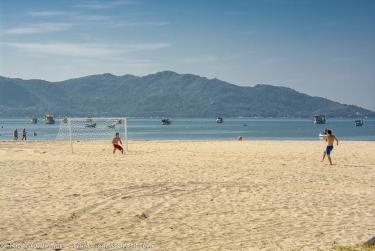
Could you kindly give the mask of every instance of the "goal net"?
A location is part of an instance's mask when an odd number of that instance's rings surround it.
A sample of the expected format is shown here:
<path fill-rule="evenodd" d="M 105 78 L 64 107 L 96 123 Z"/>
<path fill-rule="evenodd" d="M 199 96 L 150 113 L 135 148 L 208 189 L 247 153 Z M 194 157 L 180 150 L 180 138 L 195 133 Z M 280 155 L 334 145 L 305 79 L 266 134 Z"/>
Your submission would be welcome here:
<path fill-rule="evenodd" d="M 110 141 L 114 137 L 116 133 L 119 133 L 122 140 L 123 146 L 125 151 L 128 151 L 128 137 L 127 118 L 121 117 L 107 118 L 92 117 L 88 118 L 65 118 L 60 121 L 59 131 L 57 135 L 56 140 L 62 140 L 66 141 L 70 143 L 72 154 L 81 142 L 90 141 Z"/>

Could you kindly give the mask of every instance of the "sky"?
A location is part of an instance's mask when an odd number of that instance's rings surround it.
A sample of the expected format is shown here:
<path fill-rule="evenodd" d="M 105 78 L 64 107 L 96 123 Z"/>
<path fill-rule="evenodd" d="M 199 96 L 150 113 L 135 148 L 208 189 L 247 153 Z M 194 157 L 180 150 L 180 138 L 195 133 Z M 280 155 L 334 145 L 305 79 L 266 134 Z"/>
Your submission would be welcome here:
<path fill-rule="evenodd" d="M 57 81 L 100 73 L 146 75 L 165 70 L 195 74 L 209 78 L 217 78 L 240 86 L 253 86 L 257 84 L 270 84 L 290 87 L 306 94 L 328 98 L 342 103 L 353 104 L 375 110 L 375 1 L 371 0 L 223 0 L 108 0 L 104 1 L 94 0 L 0 0 L 0 76 Z"/>

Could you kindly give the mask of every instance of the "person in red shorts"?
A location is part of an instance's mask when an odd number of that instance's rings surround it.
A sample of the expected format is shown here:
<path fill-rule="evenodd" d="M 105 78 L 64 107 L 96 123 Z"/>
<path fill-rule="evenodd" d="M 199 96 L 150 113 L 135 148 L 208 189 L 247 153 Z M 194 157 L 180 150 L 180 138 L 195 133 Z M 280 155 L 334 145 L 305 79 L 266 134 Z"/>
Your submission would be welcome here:
<path fill-rule="evenodd" d="M 115 136 L 112 141 L 113 147 L 114 147 L 113 151 L 113 155 L 117 149 L 121 151 L 122 155 L 123 153 L 123 148 L 121 139 L 118 132 L 115 135 Z"/>

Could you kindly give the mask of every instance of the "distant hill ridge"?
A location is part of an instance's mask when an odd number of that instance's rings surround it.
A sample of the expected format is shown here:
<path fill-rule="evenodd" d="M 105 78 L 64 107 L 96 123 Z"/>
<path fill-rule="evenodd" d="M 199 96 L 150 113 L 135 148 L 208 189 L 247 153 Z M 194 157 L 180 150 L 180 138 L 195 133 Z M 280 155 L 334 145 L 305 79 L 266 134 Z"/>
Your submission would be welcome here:
<path fill-rule="evenodd" d="M 189 117 L 214 117 L 218 116 L 231 117 L 294 117 L 308 118 L 315 114 L 324 114 L 330 117 L 355 117 L 358 112 L 366 116 L 375 118 L 375 112 L 357 106 L 343 104 L 319 97 L 314 97 L 296 91 L 291 88 L 261 84 L 251 87 L 238 86 L 218 79 L 209 79 L 191 74 L 180 74 L 170 71 L 164 71 L 142 77 L 131 75 L 116 76 L 108 73 L 88 76 L 57 82 L 50 82 L 38 79 L 26 80 L 15 78 L 0 77 L 0 116 L 40 116 L 46 113 L 52 113 L 58 116 L 112 116 L 116 115 L 142 117 L 156 116 Z"/>

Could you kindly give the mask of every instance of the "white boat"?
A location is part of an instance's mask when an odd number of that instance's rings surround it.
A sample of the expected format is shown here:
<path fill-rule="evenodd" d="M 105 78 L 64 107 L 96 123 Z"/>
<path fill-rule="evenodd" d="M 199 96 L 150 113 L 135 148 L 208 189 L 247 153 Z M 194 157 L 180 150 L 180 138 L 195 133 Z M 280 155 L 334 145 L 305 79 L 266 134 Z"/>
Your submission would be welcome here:
<path fill-rule="evenodd" d="M 314 114 L 313 119 L 314 124 L 324 124 L 326 123 L 326 119 L 325 115 L 315 115 Z"/>
<path fill-rule="evenodd" d="M 357 121 L 356 119 L 355 121 L 355 125 L 356 127 L 360 127 L 364 125 L 364 122 L 363 115 L 359 113 L 357 113 L 358 117 Z"/>
<path fill-rule="evenodd" d="M 117 124 L 113 123 L 106 126 L 109 128 L 113 129 L 117 126 L 115 125 Z"/>
<path fill-rule="evenodd" d="M 162 118 L 161 121 L 162 124 L 165 125 L 170 125 L 171 124 L 171 120 L 168 118 Z"/>
<path fill-rule="evenodd" d="M 44 120 L 45 124 L 53 124 L 55 123 L 54 116 L 50 114 L 46 114 L 44 117 Z"/>
<path fill-rule="evenodd" d="M 32 123 L 30 124 L 37 124 L 37 122 L 38 122 L 36 117 L 34 117 L 36 116 L 32 117 L 30 122 Z"/>
<path fill-rule="evenodd" d="M 96 127 L 96 123 L 91 123 L 93 124 L 85 124 L 85 127 L 88 128 L 95 128 Z"/>
<path fill-rule="evenodd" d="M 216 119 L 216 123 L 223 123 L 223 118 L 221 117 L 217 117 Z"/>
<path fill-rule="evenodd" d="M 360 120 L 355 120 L 355 126 L 358 127 L 363 126 L 364 125 L 364 121 L 362 119 Z"/>

